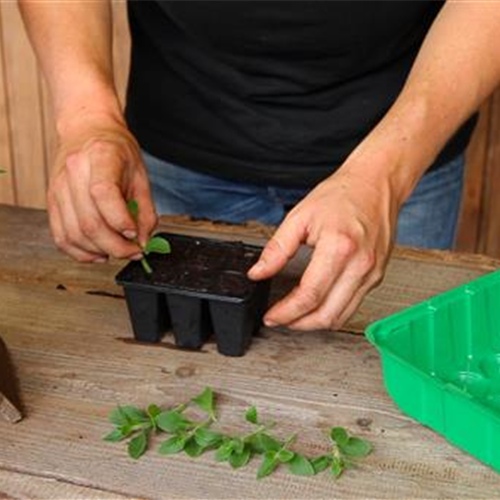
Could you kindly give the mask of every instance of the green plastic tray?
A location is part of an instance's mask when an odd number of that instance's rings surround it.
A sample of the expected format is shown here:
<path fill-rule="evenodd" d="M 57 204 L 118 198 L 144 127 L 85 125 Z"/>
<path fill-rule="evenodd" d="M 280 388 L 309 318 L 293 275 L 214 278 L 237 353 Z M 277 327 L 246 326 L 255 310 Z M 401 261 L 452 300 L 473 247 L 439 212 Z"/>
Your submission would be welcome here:
<path fill-rule="evenodd" d="M 367 339 L 377 347 L 381 356 L 384 381 L 387 391 L 402 411 L 442 435 L 452 443 L 500 472 L 500 270 L 435 297 L 370 325 L 366 332 Z"/>

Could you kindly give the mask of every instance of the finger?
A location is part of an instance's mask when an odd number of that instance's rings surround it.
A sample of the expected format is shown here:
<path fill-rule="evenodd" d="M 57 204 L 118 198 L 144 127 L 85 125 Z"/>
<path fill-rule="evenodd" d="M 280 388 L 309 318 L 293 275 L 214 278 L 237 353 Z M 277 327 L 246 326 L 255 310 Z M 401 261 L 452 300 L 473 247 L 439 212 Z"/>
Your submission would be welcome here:
<path fill-rule="evenodd" d="M 108 226 L 98 209 L 89 191 L 90 179 L 90 161 L 87 155 L 79 155 L 79 158 L 74 163 L 68 158 L 69 184 L 74 201 L 75 207 L 81 230 L 88 240 L 92 242 L 102 254 L 119 258 L 137 259 L 141 258 L 141 249 L 137 243 L 129 240 Z"/>
<path fill-rule="evenodd" d="M 249 270 L 248 277 L 253 280 L 261 280 L 269 278 L 277 274 L 296 253 L 305 238 L 305 226 L 300 222 L 296 216 L 288 215 L 273 236 L 268 242 L 263 250 L 258 262 Z"/>
<path fill-rule="evenodd" d="M 139 208 L 138 217 L 138 239 L 141 246 L 145 246 L 151 234 L 156 227 L 157 226 L 158 218 L 154 205 L 147 176 L 144 170 L 137 173 L 137 174 L 133 182 L 132 189 L 133 197 L 137 200 Z"/>
<path fill-rule="evenodd" d="M 128 239 L 133 239 L 137 237 L 137 229 L 136 224 L 128 210 L 122 189 L 123 183 L 128 180 L 123 178 L 126 174 L 125 166 L 129 160 L 117 145 L 103 141 L 93 143 L 87 155 L 90 165 L 90 171 L 89 188 L 90 194 L 101 216 L 109 227 Z"/>
<path fill-rule="evenodd" d="M 56 202 L 54 201 L 48 203 L 50 229 L 56 245 L 59 249 L 73 258 L 81 262 L 104 262 L 107 260 L 101 256 L 72 247 L 68 242 L 66 238 L 59 208 Z"/>
<path fill-rule="evenodd" d="M 366 292 L 374 286 L 375 280 L 366 263 L 367 259 L 362 258 L 350 265 L 333 286 L 325 300 L 318 309 L 289 324 L 289 328 L 297 330 L 302 330 L 335 329 L 340 327 L 341 323 L 341 318 L 345 317 L 345 312 L 354 299 L 360 295 L 360 301 Z"/>
<path fill-rule="evenodd" d="M 57 191 L 56 199 L 59 216 L 61 220 L 67 246 L 76 248 L 81 251 L 92 254 L 96 257 L 105 257 L 105 254 L 89 239 L 82 232 L 74 206 L 69 185 L 65 184 Z"/>
<path fill-rule="evenodd" d="M 333 285 L 341 275 L 356 249 L 354 241 L 346 236 L 321 237 L 313 253 L 312 258 L 303 275 L 299 285 L 287 296 L 275 305 L 265 316 L 265 321 L 268 326 L 280 324 L 289 324 L 317 309 L 322 303 Z"/>

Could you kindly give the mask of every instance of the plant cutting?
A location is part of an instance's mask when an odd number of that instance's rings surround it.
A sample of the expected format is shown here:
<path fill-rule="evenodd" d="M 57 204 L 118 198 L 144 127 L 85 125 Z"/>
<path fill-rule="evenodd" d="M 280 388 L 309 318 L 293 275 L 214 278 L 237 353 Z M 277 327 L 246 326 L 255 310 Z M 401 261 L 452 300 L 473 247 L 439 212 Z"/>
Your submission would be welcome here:
<path fill-rule="evenodd" d="M 171 247 L 169 241 L 159 236 L 152 236 L 147 242 L 143 249 L 143 257 L 140 262 L 144 270 L 149 276 L 153 271 L 146 257 L 148 255 L 152 253 L 163 254 L 167 254 L 171 253 Z M 127 202 L 127 206 L 128 210 L 135 222 L 138 222 L 139 206 L 136 200 L 132 199 Z M 138 242 L 136 238 L 134 241 Z"/>
<path fill-rule="evenodd" d="M 218 423 L 216 415 L 216 395 L 210 387 L 206 387 L 204 391 L 189 401 L 163 411 L 155 404 L 149 405 L 145 411 L 130 405 L 118 407 L 111 412 L 109 419 L 115 426 L 114 430 L 103 438 L 109 442 L 118 442 L 129 438 L 128 453 L 131 458 L 138 459 L 147 451 L 152 434 L 167 434 L 169 437 L 161 443 L 158 450 L 161 455 L 176 455 L 182 452 L 195 459 L 208 451 L 215 451 L 214 459 L 219 462 L 228 462 L 233 469 L 241 468 L 248 464 L 254 456 L 261 456 L 261 462 L 257 472 L 257 479 L 261 479 L 270 475 L 281 466 L 285 466 L 290 474 L 302 476 L 312 476 L 329 469 L 331 476 L 335 479 L 339 478 L 343 471 L 371 453 L 373 448 L 369 442 L 359 437 L 350 435 L 347 430 L 341 427 L 332 427 L 328 433 L 332 448 L 328 453 L 314 457 L 309 457 L 291 449 L 299 435 L 294 434 L 283 440 L 271 433 L 276 424 L 272 422 L 261 422 L 256 406 L 250 407 L 245 414 L 245 421 L 253 427 L 250 431 L 239 435 L 228 434 L 212 427 Z M 186 412 L 194 406 L 203 411 L 205 418 L 199 419 L 191 417 Z"/>

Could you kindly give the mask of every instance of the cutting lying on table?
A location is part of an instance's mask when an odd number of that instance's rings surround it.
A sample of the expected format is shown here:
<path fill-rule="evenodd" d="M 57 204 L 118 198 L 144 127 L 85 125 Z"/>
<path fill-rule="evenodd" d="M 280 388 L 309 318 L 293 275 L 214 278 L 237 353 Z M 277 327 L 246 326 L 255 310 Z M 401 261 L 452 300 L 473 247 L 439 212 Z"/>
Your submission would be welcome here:
<path fill-rule="evenodd" d="M 294 475 L 311 476 L 328 469 L 334 478 L 338 478 L 346 468 L 354 466 L 359 459 L 367 456 L 372 450 L 372 444 L 359 437 L 351 436 L 343 427 L 332 427 L 329 433 L 330 449 L 326 454 L 314 457 L 308 457 L 292 450 L 291 446 L 298 439 L 296 434 L 282 440 L 270 432 L 277 424 L 273 422 L 261 422 L 256 406 L 249 407 L 244 418 L 253 427 L 246 433 L 241 435 L 227 434 L 212 427 L 217 424 L 216 409 L 216 395 L 208 386 L 203 392 L 188 402 L 163 411 L 156 404 L 150 404 L 145 411 L 130 405 L 118 407 L 111 412 L 109 420 L 115 425 L 115 429 L 104 437 L 105 441 L 116 442 L 128 439 L 128 454 L 135 459 L 139 459 L 148 449 L 152 434 L 168 434 L 169 438 L 162 442 L 158 452 L 163 455 L 173 455 L 183 451 L 192 458 L 197 457 L 210 450 L 215 451 L 215 460 L 219 462 L 228 462 L 235 469 L 245 466 L 255 455 L 263 457 L 257 473 L 257 479 L 270 475 L 281 465 L 285 465 L 289 472 Z M 203 420 L 194 420 L 185 413 L 194 404 L 207 415 Z"/>

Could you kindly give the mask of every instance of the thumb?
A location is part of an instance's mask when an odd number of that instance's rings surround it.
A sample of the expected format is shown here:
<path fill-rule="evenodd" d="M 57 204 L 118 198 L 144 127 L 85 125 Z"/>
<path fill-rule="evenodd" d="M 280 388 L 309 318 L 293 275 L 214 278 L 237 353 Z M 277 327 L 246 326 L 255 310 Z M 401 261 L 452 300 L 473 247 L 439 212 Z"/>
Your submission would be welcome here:
<path fill-rule="evenodd" d="M 248 272 L 248 277 L 253 280 L 261 280 L 269 278 L 281 271 L 287 263 L 295 254 L 299 248 L 305 237 L 305 232 L 303 227 L 290 219 L 285 219 L 273 236 L 268 242 L 264 248 L 259 260 Z"/>

